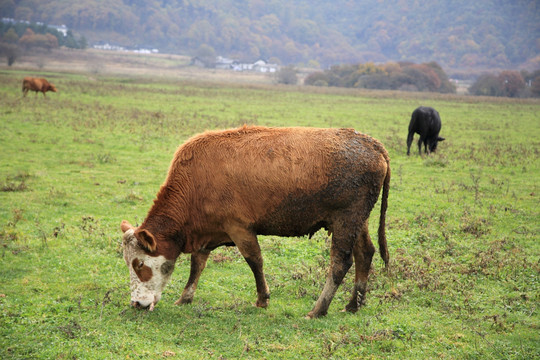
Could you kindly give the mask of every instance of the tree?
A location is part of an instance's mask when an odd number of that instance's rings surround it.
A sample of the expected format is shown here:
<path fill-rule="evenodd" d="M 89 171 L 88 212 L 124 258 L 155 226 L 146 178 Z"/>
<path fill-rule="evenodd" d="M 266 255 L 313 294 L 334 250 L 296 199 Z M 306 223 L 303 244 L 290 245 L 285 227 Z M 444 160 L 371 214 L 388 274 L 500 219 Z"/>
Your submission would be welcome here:
<path fill-rule="evenodd" d="M 15 44 L 18 42 L 19 38 L 14 29 L 12 28 L 10 28 L 2 37 L 2 41 L 9 44 Z"/>
<path fill-rule="evenodd" d="M 0 42 L 0 56 L 6 56 L 8 66 L 11 66 L 19 56 L 20 51 L 17 45 L 3 42 Z"/>
<path fill-rule="evenodd" d="M 353 65 L 348 64 L 342 65 L 334 65 L 328 70 L 311 74 L 305 79 L 305 85 L 319 85 L 362 88 L 377 89 L 388 89 L 412 91 L 431 91 L 453 93 L 456 91 L 455 86 L 449 82 L 448 77 L 437 63 L 433 63 L 415 64 L 410 62 L 390 63 L 380 65 L 376 65 L 371 61 L 366 63 Z"/>
<path fill-rule="evenodd" d="M 205 67 L 213 67 L 216 59 L 216 54 L 214 48 L 206 44 L 201 44 L 203 45 L 200 45 L 195 54 L 195 56 L 199 58 L 205 65 Z"/>
<path fill-rule="evenodd" d="M 21 6 L 17 6 L 15 10 L 15 18 L 27 21 L 31 21 L 34 13 L 32 9 L 28 7 Z"/>
<path fill-rule="evenodd" d="M 297 72 L 295 68 L 291 66 L 286 66 L 288 67 L 284 67 L 276 73 L 277 81 L 280 84 L 292 85 L 296 85 L 298 82 Z"/>
<path fill-rule="evenodd" d="M 327 86 L 329 85 L 328 80 L 328 76 L 325 72 L 319 71 L 320 72 L 316 72 L 309 74 L 304 80 L 304 84 L 306 85 L 321 86 Z"/>
<path fill-rule="evenodd" d="M 502 92 L 502 96 L 515 97 L 519 96 L 520 92 L 524 90 L 525 86 L 525 82 L 522 76 L 519 72 L 515 71 L 503 71 L 499 74 L 498 78 L 500 86 Z"/>
<path fill-rule="evenodd" d="M 14 11 L 16 6 L 13 0 L 3 0 L 1 1 L 0 2 L 0 14 L 2 14 L 4 18 L 5 17 L 13 17 L 14 15 Z"/>
<path fill-rule="evenodd" d="M 472 95 L 487 96 L 500 96 L 501 94 L 500 83 L 496 75 L 488 74 L 483 74 L 470 86 L 468 90 Z"/>
<path fill-rule="evenodd" d="M 427 66 L 422 64 L 418 65 L 414 64 L 404 68 L 403 72 L 410 77 L 412 84 L 416 86 L 419 91 L 437 91 L 442 83 L 434 70 Z"/>
<path fill-rule="evenodd" d="M 19 38 L 13 28 L 11 28 L 5 32 L 1 39 L 0 46 L 0 56 L 6 56 L 8 66 L 11 66 L 19 56 L 20 51 L 17 44 Z"/>
<path fill-rule="evenodd" d="M 531 81 L 531 93 L 536 97 L 540 97 L 540 75 L 536 77 Z"/>
<path fill-rule="evenodd" d="M 195 46 L 201 44 L 210 44 L 215 38 L 215 30 L 213 25 L 209 21 L 205 20 L 201 20 L 193 23 L 190 28 L 187 34 L 188 38 L 188 42 L 191 46 Z"/>
<path fill-rule="evenodd" d="M 50 51 L 53 48 L 58 48 L 58 39 L 53 35 L 49 33 L 45 34 L 37 34 L 29 28 L 27 28 L 23 36 L 19 39 L 19 43 L 27 49 L 38 47 L 46 49 Z"/>
<path fill-rule="evenodd" d="M 79 48 L 79 49 L 83 49 L 83 50 L 87 48 L 88 47 L 88 43 L 86 38 L 83 36 L 82 35 L 78 42 Z"/>

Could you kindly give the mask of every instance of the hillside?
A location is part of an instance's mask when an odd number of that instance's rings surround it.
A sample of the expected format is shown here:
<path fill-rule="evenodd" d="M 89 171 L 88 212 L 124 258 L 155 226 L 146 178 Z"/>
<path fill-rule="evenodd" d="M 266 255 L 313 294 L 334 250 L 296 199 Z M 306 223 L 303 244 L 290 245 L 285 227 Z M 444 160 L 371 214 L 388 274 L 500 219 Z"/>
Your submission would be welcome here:
<path fill-rule="evenodd" d="M 447 69 L 536 67 L 540 62 L 540 4 L 535 0 L 518 0 L 514 1 L 492 0 L 469 1 L 461 0 L 436 0 L 427 2 L 410 0 L 387 0 L 383 1 L 361 0 L 337 0 L 330 2 L 318 0 L 216 0 L 212 1 L 174 0 L 167 1 L 149 0 L 83 0 L 75 2 L 68 0 L 0 0 L 0 12 L 3 17 L 53 24 L 62 24 L 87 38 L 90 44 L 102 41 L 133 47 L 140 46 L 157 48 L 164 52 L 194 55 L 201 45 L 208 45 L 218 54 L 250 61 L 259 58 L 276 58 L 284 64 L 309 62 L 323 66 L 339 63 L 402 61 L 422 62 L 435 61 Z"/>

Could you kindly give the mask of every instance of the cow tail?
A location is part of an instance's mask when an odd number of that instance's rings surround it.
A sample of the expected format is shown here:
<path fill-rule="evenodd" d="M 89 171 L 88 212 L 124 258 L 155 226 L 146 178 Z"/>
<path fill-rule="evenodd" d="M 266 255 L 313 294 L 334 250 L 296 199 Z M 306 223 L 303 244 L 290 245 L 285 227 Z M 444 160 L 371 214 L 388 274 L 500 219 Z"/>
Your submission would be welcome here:
<path fill-rule="evenodd" d="M 381 210 L 379 223 L 378 234 L 378 241 L 380 254 L 385 264 L 385 267 L 388 268 L 389 262 L 389 255 L 387 243 L 386 238 L 385 228 L 386 216 L 386 212 L 388 205 L 388 198 L 390 185 L 390 181 L 391 173 L 389 164 L 387 161 L 387 170 L 386 175 L 384 179 L 382 195 L 381 202 Z"/>

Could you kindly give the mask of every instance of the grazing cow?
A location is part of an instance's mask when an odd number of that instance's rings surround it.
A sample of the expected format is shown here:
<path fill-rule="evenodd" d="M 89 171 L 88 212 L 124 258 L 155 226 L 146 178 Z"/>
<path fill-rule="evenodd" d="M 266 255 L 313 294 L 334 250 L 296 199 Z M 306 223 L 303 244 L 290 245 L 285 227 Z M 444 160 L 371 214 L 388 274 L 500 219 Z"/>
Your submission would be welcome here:
<path fill-rule="evenodd" d="M 430 107 L 425 107 L 421 106 L 413 111 L 408 131 L 407 146 L 407 155 L 410 155 L 410 149 L 415 132 L 420 135 L 418 142 L 419 154 L 421 154 L 421 148 L 423 142 L 425 153 L 435 152 L 439 141 L 446 140 L 443 138 L 438 136 L 441 128 L 441 120 L 438 112 L 434 109 Z"/>
<path fill-rule="evenodd" d="M 192 138 L 178 148 L 171 163 L 167 177 L 143 223 L 138 227 L 133 227 L 126 220 L 122 221 L 124 259 L 130 271 L 132 307 L 153 309 L 174 269 L 175 262 L 180 253 L 191 253 L 191 271 L 185 287 L 176 304 L 191 303 L 201 274 L 211 251 L 220 246 L 236 246 L 254 274 L 258 296 L 255 306 L 267 307 L 270 295 L 263 271 L 263 260 L 256 235 L 296 236 L 311 235 L 323 227 L 332 234 L 330 269 L 324 288 L 312 311 L 308 314 L 309 318 L 325 315 L 337 289 L 355 259 L 355 282 L 351 299 L 345 309 L 354 313 L 364 301 L 369 270 L 375 249 L 368 233 L 368 218 L 382 188 L 381 213 L 378 232 L 379 251 L 387 266 L 389 259 L 385 234 L 385 220 L 390 178 L 389 156 L 380 141 L 350 129 L 281 128 L 245 127 L 237 129 L 207 132 Z"/>
<path fill-rule="evenodd" d="M 47 81 L 46 79 L 42 78 L 25 77 L 23 81 L 22 88 L 24 98 L 30 90 L 36 92 L 36 94 L 41 91 L 44 97 L 47 96 L 44 94 L 48 91 L 57 92 L 57 90 L 55 86 Z"/>

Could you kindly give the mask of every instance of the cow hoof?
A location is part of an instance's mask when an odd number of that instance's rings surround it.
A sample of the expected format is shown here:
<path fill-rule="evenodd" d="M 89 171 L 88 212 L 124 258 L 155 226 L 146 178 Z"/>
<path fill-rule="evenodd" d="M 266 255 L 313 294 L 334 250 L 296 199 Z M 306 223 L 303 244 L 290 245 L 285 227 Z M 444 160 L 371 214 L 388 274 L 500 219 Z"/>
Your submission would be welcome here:
<path fill-rule="evenodd" d="M 325 313 L 315 313 L 313 310 L 306 315 L 305 319 L 309 319 L 308 320 L 317 318 L 322 317 L 326 315 Z"/>
<path fill-rule="evenodd" d="M 181 298 L 179 299 L 173 304 L 178 305 L 191 304 L 193 300 L 194 299 L 189 299 Z"/>
<path fill-rule="evenodd" d="M 358 307 L 351 306 L 347 305 L 343 310 L 340 311 L 343 312 L 356 313 L 358 311 Z"/>
<path fill-rule="evenodd" d="M 267 308 L 269 303 L 267 302 L 269 301 L 265 301 L 263 302 L 257 301 L 255 304 L 256 307 L 263 308 Z"/>

